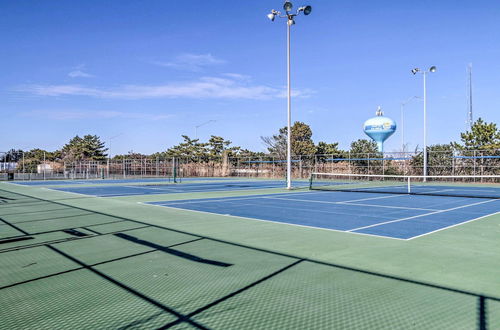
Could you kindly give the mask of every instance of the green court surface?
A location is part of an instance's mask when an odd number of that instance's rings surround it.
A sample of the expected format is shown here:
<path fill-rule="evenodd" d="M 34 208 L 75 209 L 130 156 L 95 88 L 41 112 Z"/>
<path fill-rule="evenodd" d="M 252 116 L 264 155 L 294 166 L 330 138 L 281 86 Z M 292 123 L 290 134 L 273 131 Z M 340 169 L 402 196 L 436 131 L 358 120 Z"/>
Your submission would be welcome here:
<path fill-rule="evenodd" d="M 155 329 L 159 328 L 192 329 L 500 329 L 500 214 L 495 214 L 408 241 L 334 231 L 142 204 L 146 202 L 284 193 L 281 188 L 130 196 L 104 198 L 80 195 L 38 187 L 0 183 L 0 329 Z"/>

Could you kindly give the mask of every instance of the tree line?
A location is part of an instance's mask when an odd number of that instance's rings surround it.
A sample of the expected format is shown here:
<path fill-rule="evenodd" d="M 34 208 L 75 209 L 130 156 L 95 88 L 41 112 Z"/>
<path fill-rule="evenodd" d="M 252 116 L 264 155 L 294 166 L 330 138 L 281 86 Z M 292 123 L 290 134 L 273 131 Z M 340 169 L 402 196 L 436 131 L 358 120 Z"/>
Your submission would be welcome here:
<path fill-rule="evenodd" d="M 221 160 L 223 156 L 232 157 L 245 157 L 256 158 L 272 155 L 278 159 L 285 159 L 287 148 L 287 126 L 278 130 L 276 135 L 261 137 L 261 141 L 266 146 L 267 152 L 256 152 L 233 145 L 231 141 L 219 136 L 212 135 L 207 142 L 203 142 L 198 139 L 193 139 L 186 135 L 182 135 L 182 141 L 166 150 L 148 155 L 131 151 L 126 154 L 116 155 L 110 160 L 157 158 L 163 159 L 174 157 L 180 157 L 194 161 L 204 162 Z M 12 149 L 7 153 L 0 155 L 0 162 L 23 162 L 26 170 L 32 170 L 39 164 L 44 161 L 52 162 L 57 161 L 69 162 L 82 161 L 104 161 L 108 159 L 107 148 L 101 138 L 96 135 L 86 135 L 82 137 L 77 136 L 73 138 L 60 149 L 55 151 L 48 151 L 37 148 L 27 151 Z M 382 154 L 378 152 L 376 143 L 366 139 L 359 139 L 351 143 L 349 150 L 340 150 L 338 142 L 331 142 L 319 141 L 316 145 L 312 139 L 313 133 L 310 126 L 302 122 L 296 121 L 291 128 L 291 151 L 294 156 L 302 155 L 312 157 L 321 160 L 332 156 L 338 159 L 347 158 L 348 154 L 355 155 L 368 154 L 374 158 L 383 158 Z M 478 150 L 484 150 L 496 155 L 500 147 L 500 132 L 495 123 L 489 123 L 479 118 L 470 129 L 460 134 L 460 142 L 453 142 L 428 146 L 428 152 L 438 152 L 444 155 L 457 151 Z M 423 163 L 421 151 L 412 158 L 413 165 L 418 166 Z"/>

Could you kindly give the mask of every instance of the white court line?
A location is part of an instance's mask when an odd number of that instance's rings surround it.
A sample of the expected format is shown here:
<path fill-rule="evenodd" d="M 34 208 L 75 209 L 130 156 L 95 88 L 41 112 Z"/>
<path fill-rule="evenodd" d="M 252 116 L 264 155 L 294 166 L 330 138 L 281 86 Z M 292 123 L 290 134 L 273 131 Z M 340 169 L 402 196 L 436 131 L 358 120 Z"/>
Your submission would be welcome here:
<path fill-rule="evenodd" d="M 464 208 L 481 204 L 492 202 L 495 201 L 499 201 L 496 199 L 492 200 L 489 200 L 475 203 L 457 207 L 428 213 L 421 215 L 414 216 L 400 219 L 388 221 L 363 227 L 355 228 L 347 231 L 353 231 L 374 227 L 384 225 L 386 224 L 398 222 L 410 220 L 417 218 L 424 217 L 430 215 L 446 212 Z"/>
<path fill-rule="evenodd" d="M 313 229 L 330 231 L 360 235 L 381 238 L 385 238 L 397 240 L 402 241 L 407 241 L 404 239 L 394 237 L 378 235 L 362 233 L 355 232 L 351 232 L 343 230 L 332 229 L 305 225 L 294 224 L 286 222 L 282 222 L 255 218 L 245 217 L 227 214 L 223 214 L 204 211 L 193 210 L 173 207 L 155 204 L 149 204 L 142 202 L 136 202 L 139 204 L 168 208 L 176 210 L 206 214 L 221 216 L 238 218 L 248 220 L 267 222 L 298 227 L 303 227 Z"/>
<path fill-rule="evenodd" d="M 288 198 L 266 197 L 260 197 L 262 198 L 269 199 L 284 200 L 293 201 L 308 202 L 315 203 L 334 204 L 347 205 L 362 206 L 366 206 L 382 208 L 401 209 L 413 210 L 430 211 L 437 211 L 439 210 L 433 209 L 415 208 L 409 207 L 387 206 L 382 205 L 366 204 L 353 203 L 352 201 L 331 202 L 325 201 L 305 200 Z"/>
<path fill-rule="evenodd" d="M 406 240 L 410 240 L 428 235 L 434 233 L 447 229 L 461 225 L 474 221 L 484 218 L 496 215 L 496 214 L 500 214 L 500 210 L 499 212 L 492 213 L 487 215 L 481 216 L 480 217 L 469 220 L 455 224 L 445 227 L 429 232 L 419 235 L 412 237 Z"/>

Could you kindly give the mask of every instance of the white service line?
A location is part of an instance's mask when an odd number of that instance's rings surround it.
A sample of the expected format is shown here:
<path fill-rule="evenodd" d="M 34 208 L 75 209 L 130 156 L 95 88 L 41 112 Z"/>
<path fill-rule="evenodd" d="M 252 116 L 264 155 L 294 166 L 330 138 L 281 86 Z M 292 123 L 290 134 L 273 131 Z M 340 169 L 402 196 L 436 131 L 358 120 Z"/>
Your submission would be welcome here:
<path fill-rule="evenodd" d="M 491 202 L 498 201 L 498 199 L 492 199 L 494 200 L 489 200 L 475 203 L 457 207 L 428 213 L 420 215 L 405 218 L 394 220 L 384 222 L 362 227 L 356 228 L 347 231 L 350 231 L 348 232 L 379 226 L 391 223 L 400 222 L 410 220 L 417 218 L 424 217 L 430 215 L 446 212 L 464 208 L 477 205 Z"/>

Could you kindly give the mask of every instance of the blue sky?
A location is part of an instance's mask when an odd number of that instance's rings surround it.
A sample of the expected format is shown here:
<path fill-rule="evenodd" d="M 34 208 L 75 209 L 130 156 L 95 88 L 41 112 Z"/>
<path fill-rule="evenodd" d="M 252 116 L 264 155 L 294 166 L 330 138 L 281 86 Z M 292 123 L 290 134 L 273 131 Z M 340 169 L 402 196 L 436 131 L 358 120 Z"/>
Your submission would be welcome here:
<path fill-rule="evenodd" d="M 41 1 L 0 1 L 0 107 L 2 127 L 0 150 L 38 147 L 50 150 L 58 149 L 74 135 L 95 134 L 111 144 L 111 154 L 131 151 L 149 153 L 163 150 L 180 142 L 182 133 L 194 137 L 195 126 L 214 120 L 198 128 L 198 137 L 205 141 L 211 134 L 222 136 L 243 147 L 258 151 L 265 150 L 259 136 L 273 135 L 281 127 L 286 125 L 286 25 L 284 20 L 269 21 L 265 15 L 272 9 L 281 9 L 281 0 L 231 1 L 224 0 L 148 1 Z M 362 131 L 363 122 L 374 114 L 379 104 L 389 117 L 400 123 L 400 103 L 413 95 L 422 96 L 422 77 L 410 74 L 411 68 L 437 66 L 438 71 L 428 77 L 428 144 L 457 141 L 466 121 L 466 65 L 473 63 L 474 95 L 474 115 L 496 123 L 500 122 L 500 19 L 500 4 L 496 1 L 348 1 L 304 0 L 293 5 L 311 4 L 314 8 L 311 16 L 299 16 L 292 32 L 293 112 L 293 120 L 304 121 L 312 127 L 315 141 L 337 142 L 346 149 L 353 140 L 366 137 Z M 405 137 L 411 149 L 422 145 L 422 102 L 414 100 L 405 107 Z M 385 144 L 385 151 L 398 151 L 401 143 L 400 128 Z"/>

